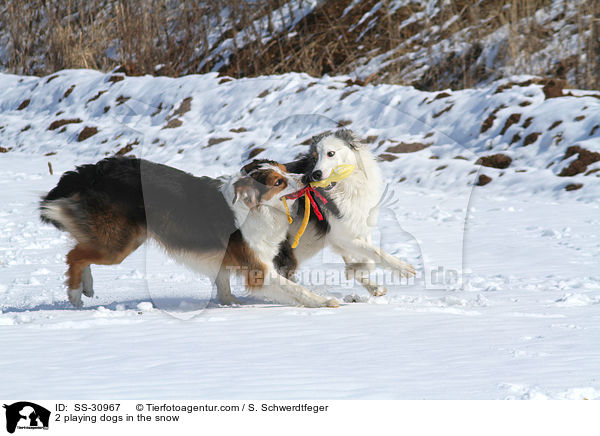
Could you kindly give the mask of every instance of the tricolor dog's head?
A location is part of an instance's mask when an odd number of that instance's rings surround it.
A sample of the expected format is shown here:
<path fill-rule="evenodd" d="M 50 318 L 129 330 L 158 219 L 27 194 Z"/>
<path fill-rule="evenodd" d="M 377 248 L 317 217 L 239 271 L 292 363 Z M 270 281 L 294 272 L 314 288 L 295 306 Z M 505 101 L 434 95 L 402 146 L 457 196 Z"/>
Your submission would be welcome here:
<path fill-rule="evenodd" d="M 247 207 L 251 209 L 259 205 L 267 205 L 279 208 L 283 208 L 280 198 L 296 192 L 303 187 L 301 174 L 295 174 L 289 173 L 284 165 L 274 161 L 263 159 L 257 159 L 246 165 L 242 169 L 240 178 L 234 182 L 235 195 L 234 193 L 233 205 L 239 200 L 243 200 Z"/>
<path fill-rule="evenodd" d="M 314 166 L 310 165 L 308 170 L 305 174 L 304 183 L 326 179 L 331 175 L 331 171 L 340 164 L 351 164 L 356 168 L 360 167 L 359 162 L 358 150 L 363 146 L 360 140 L 349 130 L 343 129 L 332 133 L 323 134 L 313 137 L 310 147 L 309 154 L 314 163 Z M 333 183 L 326 189 L 331 189 L 336 185 Z"/>

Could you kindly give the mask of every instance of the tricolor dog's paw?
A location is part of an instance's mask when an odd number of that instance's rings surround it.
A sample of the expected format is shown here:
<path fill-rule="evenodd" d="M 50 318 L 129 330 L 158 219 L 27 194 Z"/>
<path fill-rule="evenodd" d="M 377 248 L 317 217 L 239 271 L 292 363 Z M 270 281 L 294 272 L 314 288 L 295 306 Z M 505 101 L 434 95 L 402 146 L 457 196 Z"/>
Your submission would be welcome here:
<path fill-rule="evenodd" d="M 85 296 L 90 298 L 94 296 L 93 284 L 93 280 L 90 267 L 89 265 L 82 270 L 82 292 Z"/>
<path fill-rule="evenodd" d="M 79 288 L 73 289 L 69 289 L 67 293 L 68 294 L 68 298 L 72 305 L 77 308 L 81 308 L 83 305 L 81 295 L 82 297 L 82 290 L 81 285 Z"/>
<path fill-rule="evenodd" d="M 242 305 L 242 302 L 238 299 L 232 295 L 224 296 L 223 297 L 222 295 L 218 297 L 219 304 L 224 305 L 230 306 L 233 305 Z"/>

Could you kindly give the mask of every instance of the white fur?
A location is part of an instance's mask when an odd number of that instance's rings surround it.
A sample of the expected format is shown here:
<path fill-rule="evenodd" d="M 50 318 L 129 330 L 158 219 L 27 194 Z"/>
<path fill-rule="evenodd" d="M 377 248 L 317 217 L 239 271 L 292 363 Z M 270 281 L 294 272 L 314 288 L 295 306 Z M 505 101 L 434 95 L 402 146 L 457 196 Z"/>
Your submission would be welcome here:
<path fill-rule="evenodd" d="M 316 147 L 318 158 L 314 171 L 319 170 L 323 172 L 323 178 L 327 178 L 335 167 L 342 164 L 352 164 L 355 169 L 348 178 L 340 182 L 328 192 L 331 199 L 335 202 L 343 216 L 343 220 L 331 219 L 336 220 L 336 224 L 331 226 L 330 238 L 336 240 L 343 236 L 355 235 L 370 239 L 376 220 L 378 209 L 377 205 L 381 195 L 382 179 L 380 172 L 374 157 L 366 148 L 362 146 L 355 150 L 347 146 L 342 139 L 331 136 L 322 139 Z M 329 151 L 335 153 L 333 157 L 328 156 Z"/>
<path fill-rule="evenodd" d="M 254 289 L 253 293 L 283 304 L 297 304 L 309 307 L 335 307 L 339 305 L 336 300 L 317 295 L 278 274 L 273 264 L 273 260 L 279 252 L 280 244 L 287 236 L 289 225 L 281 197 L 298 191 L 302 186 L 301 175 L 297 175 L 285 173 L 288 185 L 283 191 L 274 196 L 269 200 L 249 210 L 244 201 L 235 201 L 234 183 L 238 178 L 233 178 L 225 182 L 222 191 L 225 199 L 230 203 L 235 216 L 236 224 L 242 234 L 244 239 L 258 258 L 267 268 L 264 285 L 259 289 Z M 228 271 L 219 270 L 216 276 L 215 282 L 217 286 L 218 296 L 222 304 L 239 303 L 231 293 Z M 282 174 L 278 168 L 268 167 Z"/>
<path fill-rule="evenodd" d="M 69 217 L 65 214 L 64 210 L 65 200 L 55 200 L 54 202 L 45 204 L 41 209 L 40 213 L 44 217 L 51 220 L 61 223 L 67 221 Z"/>
<path fill-rule="evenodd" d="M 382 295 L 388 292 L 385 288 L 369 280 L 369 271 L 373 270 L 376 262 L 388 268 L 400 271 L 403 276 L 412 276 L 415 272 L 412 266 L 372 245 L 371 235 L 378 218 L 378 203 L 381 195 L 382 177 L 373 154 L 354 137 L 351 144 L 347 144 L 345 140 L 334 135 L 324 136 L 314 147 L 318 159 L 312 172 L 321 171 L 325 180 L 336 166 L 343 164 L 353 164 L 354 170 L 349 177 L 339 182 L 328 191 L 329 198 L 334 201 L 341 213 L 341 218 L 328 214 L 330 229 L 324 240 L 319 240 L 317 233 L 310 225 L 295 251 L 296 257 L 299 263 L 315 255 L 326 245 L 330 245 L 334 251 L 342 256 L 346 264 L 346 274 L 349 279 L 354 278 L 373 295 Z M 298 224 L 292 230 L 292 234 L 296 231 Z"/>
<path fill-rule="evenodd" d="M 90 265 L 88 265 L 82 269 L 82 291 L 85 296 L 90 298 L 94 296 L 93 283 L 93 279 Z"/>
<path fill-rule="evenodd" d="M 286 189 L 266 203 L 262 203 L 250 210 L 243 201 L 235 201 L 234 184 L 237 178 L 232 178 L 223 187 L 223 195 L 230 205 L 234 214 L 236 226 L 242 233 L 244 239 L 262 261 L 267 264 L 271 264 L 279 250 L 279 245 L 286 237 L 289 225 L 281 197 L 295 192 L 302 188 L 300 175 L 284 174 L 288 180 L 288 185 Z M 268 169 L 274 169 L 270 164 Z"/>

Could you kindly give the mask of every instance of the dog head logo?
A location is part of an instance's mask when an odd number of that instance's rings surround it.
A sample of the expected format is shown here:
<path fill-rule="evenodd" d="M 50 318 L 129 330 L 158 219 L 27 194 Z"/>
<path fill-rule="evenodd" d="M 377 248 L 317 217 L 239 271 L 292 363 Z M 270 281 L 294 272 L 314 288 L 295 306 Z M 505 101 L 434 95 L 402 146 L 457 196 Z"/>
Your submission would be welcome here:
<path fill-rule="evenodd" d="M 30 402 L 19 402 L 9 405 L 2 405 L 6 410 L 6 428 L 9 433 L 14 433 L 17 428 L 22 429 L 48 429 L 51 412 L 45 408 Z"/>

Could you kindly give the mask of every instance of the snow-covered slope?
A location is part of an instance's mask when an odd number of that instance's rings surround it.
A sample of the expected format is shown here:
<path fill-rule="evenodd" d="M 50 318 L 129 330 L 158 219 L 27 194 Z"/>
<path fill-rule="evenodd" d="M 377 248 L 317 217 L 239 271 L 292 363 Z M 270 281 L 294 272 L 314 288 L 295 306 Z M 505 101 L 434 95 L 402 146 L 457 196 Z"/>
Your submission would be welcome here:
<path fill-rule="evenodd" d="M 63 71 L 46 78 L 0 75 L 0 346 L 0 373 L 5 374 L 0 397 L 146 398 L 599 398 L 598 363 L 600 280 L 597 270 L 600 251 L 598 206 L 600 162 L 593 162 L 600 149 L 599 93 L 566 89 L 559 98 L 532 77 L 517 77 L 482 88 L 431 94 L 396 85 L 356 86 L 343 77 L 317 79 L 301 74 L 235 80 L 209 75 L 178 78 L 127 77 L 90 71 Z M 62 172 L 116 153 L 141 156 L 198 174 L 215 175 L 237 171 L 251 154 L 286 161 L 305 150 L 308 137 L 341 124 L 357 131 L 379 157 L 388 190 L 374 240 L 419 268 L 419 278 L 411 283 L 390 283 L 388 296 L 373 299 L 362 289 L 340 279 L 332 284 L 310 273 L 325 269 L 343 274 L 341 260 L 328 250 L 302 267 L 299 281 L 317 292 L 356 302 L 335 309 L 305 309 L 264 304 L 246 297 L 244 307 L 224 308 L 210 303 L 211 284 L 171 262 L 156 246 L 144 246 L 119 266 L 93 267 L 97 294 L 80 312 L 69 307 L 63 285 L 64 255 L 72 243 L 67 236 L 38 221 L 38 196 L 55 185 Z M 493 179 L 483 186 L 474 186 L 482 173 Z M 479 167 L 477 160 L 486 163 L 507 168 Z M 568 184 L 582 184 L 582 188 L 566 191 Z M 455 276 L 464 272 L 463 284 Z"/>
<path fill-rule="evenodd" d="M 558 177 L 575 160 L 584 158 L 578 153 L 568 154 L 569 147 L 576 146 L 594 153 L 600 152 L 600 92 L 561 89 L 558 84 L 529 77 L 517 77 L 497 82 L 485 88 L 429 93 L 395 85 L 357 86 L 347 77 L 315 79 L 303 74 L 290 74 L 249 79 L 231 80 L 212 74 L 172 78 L 134 77 L 80 70 L 62 72 L 43 78 L 1 75 L 3 87 L 0 91 L 0 143 L 12 153 L 57 153 L 48 160 L 60 160 L 63 153 L 72 153 L 87 161 L 118 153 L 133 154 L 172 163 L 180 161 L 186 169 L 216 165 L 215 172 L 238 167 L 251 155 L 289 161 L 307 148 L 303 144 L 311 135 L 343 125 L 360 133 L 383 160 L 382 167 L 392 182 L 403 178 L 408 185 L 462 190 L 474 178 L 469 176 L 479 158 L 500 154 L 511 159 L 490 159 L 490 164 L 506 168 L 485 168 L 482 172 L 493 179 L 485 190 L 534 193 L 546 192 L 559 194 L 567 185 L 581 183 L 584 187 L 565 196 L 594 200 L 600 185 L 600 157 L 571 177 Z"/>

